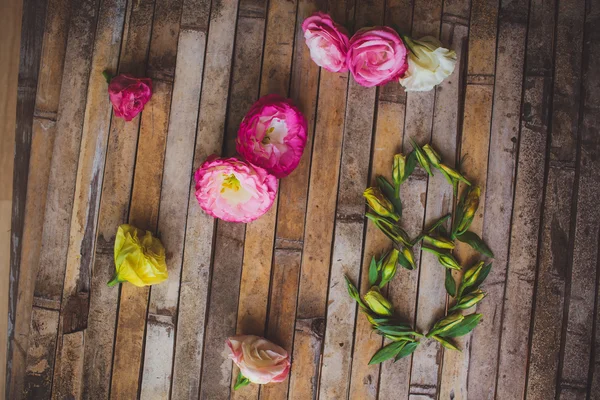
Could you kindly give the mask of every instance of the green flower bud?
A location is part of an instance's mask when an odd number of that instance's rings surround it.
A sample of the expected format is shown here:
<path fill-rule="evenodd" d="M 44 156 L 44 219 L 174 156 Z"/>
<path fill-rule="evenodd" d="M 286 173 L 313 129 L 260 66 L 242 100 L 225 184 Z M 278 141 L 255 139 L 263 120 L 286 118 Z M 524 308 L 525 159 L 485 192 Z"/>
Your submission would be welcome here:
<path fill-rule="evenodd" d="M 402 253 L 406 259 L 410 264 L 412 268 L 410 269 L 414 270 L 416 267 L 414 257 L 412 252 L 409 247 L 404 247 L 402 251 Z"/>
<path fill-rule="evenodd" d="M 460 351 L 460 349 L 458 348 L 450 342 L 438 336 L 434 335 L 433 334 L 432 338 L 439 342 L 443 347 L 447 348 L 447 349 Z"/>
<path fill-rule="evenodd" d="M 469 181 L 461 174 L 457 171 L 443 164 L 440 164 L 438 168 L 453 179 L 461 181 L 468 185 L 471 185 L 470 181 Z"/>
<path fill-rule="evenodd" d="M 385 316 L 391 316 L 393 313 L 393 309 L 392 305 L 379 291 L 378 287 L 372 287 L 364 296 L 364 301 L 372 311 L 378 315 Z"/>
<path fill-rule="evenodd" d="M 426 155 L 429 161 L 434 167 L 439 168 L 440 162 L 441 162 L 441 158 L 439 154 L 428 144 L 425 144 L 422 149 Z"/>
<path fill-rule="evenodd" d="M 365 197 L 369 207 L 379 215 L 385 217 L 389 217 L 395 221 L 399 221 L 399 217 L 395 212 L 393 204 L 386 198 L 378 187 L 369 187 L 364 191 L 363 196 Z"/>
<path fill-rule="evenodd" d="M 441 237 L 434 237 L 427 235 L 424 238 L 425 241 L 440 249 L 447 249 L 451 250 L 455 248 L 455 246 L 454 242 L 448 239 Z"/>
<path fill-rule="evenodd" d="M 454 306 L 450 310 L 467 309 L 475 305 L 481 301 L 486 295 L 482 290 L 477 290 L 461 298 L 459 302 Z"/>
<path fill-rule="evenodd" d="M 448 331 L 448 330 L 461 322 L 465 318 L 460 312 L 456 312 L 446 316 L 446 317 L 436 323 L 433 328 L 426 336 L 429 337 Z"/>
<path fill-rule="evenodd" d="M 462 217 L 457 227 L 457 233 L 460 234 L 464 233 L 470 226 L 472 222 L 479 205 L 481 191 L 479 187 L 475 186 L 470 188 L 462 205 Z"/>
<path fill-rule="evenodd" d="M 457 260 L 450 254 L 444 253 L 443 253 L 438 256 L 438 262 L 444 266 L 445 267 L 450 269 L 461 270 L 461 267 Z"/>
<path fill-rule="evenodd" d="M 381 280 L 379 287 L 382 287 L 392 279 L 396 273 L 397 269 L 397 264 L 399 255 L 399 251 L 394 247 L 386 256 L 382 263 Z"/>
<path fill-rule="evenodd" d="M 433 176 L 429 162 L 427 156 L 421 147 L 411 138 L 410 140 L 412 145 L 414 149 L 415 154 L 419 163 L 426 171 L 429 176 Z"/>
<path fill-rule="evenodd" d="M 406 161 L 406 157 L 401 153 L 394 156 L 392 173 L 394 182 L 397 188 L 402 182 L 405 178 Z"/>
<path fill-rule="evenodd" d="M 478 279 L 484 265 L 484 261 L 479 261 L 477 264 L 467 270 L 463 276 L 462 282 L 462 286 L 464 286 L 464 287 L 473 285 L 477 280 Z"/>

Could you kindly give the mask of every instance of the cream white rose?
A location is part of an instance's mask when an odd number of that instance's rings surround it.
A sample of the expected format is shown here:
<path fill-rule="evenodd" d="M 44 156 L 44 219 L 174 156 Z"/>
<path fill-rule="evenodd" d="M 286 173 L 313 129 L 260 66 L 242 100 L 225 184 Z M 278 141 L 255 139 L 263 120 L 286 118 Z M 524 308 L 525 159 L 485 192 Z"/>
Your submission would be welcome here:
<path fill-rule="evenodd" d="M 281 382 L 285 380 L 289 372 L 291 364 L 289 360 L 289 355 L 284 349 L 265 339 L 257 336 L 249 335 L 233 336 L 226 341 L 231 351 L 230 357 L 239 368 L 243 376 L 247 378 L 250 382 L 258 384 L 266 384 L 272 382 Z"/>
<path fill-rule="evenodd" d="M 454 70 L 457 59 L 455 51 L 440 47 L 443 45 L 436 39 L 427 35 L 419 40 L 414 40 L 408 37 L 403 38 L 409 49 L 408 70 L 399 81 L 402 86 L 408 91 L 427 91 L 431 90 L 449 76 Z"/>

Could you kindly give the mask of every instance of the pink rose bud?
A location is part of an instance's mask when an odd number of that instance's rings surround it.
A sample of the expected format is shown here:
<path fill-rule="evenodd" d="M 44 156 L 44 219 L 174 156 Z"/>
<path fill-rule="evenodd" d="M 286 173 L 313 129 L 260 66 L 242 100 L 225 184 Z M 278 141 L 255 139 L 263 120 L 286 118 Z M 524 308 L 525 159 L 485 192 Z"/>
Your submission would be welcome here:
<path fill-rule="evenodd" d="M 241 160 L 234 158 L 219 158 L 214 155 L 209 157 L 195 173 L 196 191 L 196 197 L 201 207 L 207 214 L 226 221 L 247 223 L 256 219 L 266 213 L 273 204 L 277 190 L 277 181 L 275 177 L 269 174 L 263 169 Z"/>
<path fill-rule="evenodd" d="M 115 115 L 128 121 L 130 121 L 138 115 L 143 109 L 145 105 L 150 99 L 152 95 L 152 81 L 148 78 L 136 78 L 130 75 L 121 74 L 111 79 L 108 88 L 109 95 Z"/>
<path fill-rule="evenodd" d="M 237 148 L 238 153 L 253 164 L 263 168 L 278 178 L 282 178 L 290 174 L 299 164 L 307 139 L 307 123 L 301 112 L 295 107 L 291 101 L 275 94 L 271 94 L 261 98 L 252 106 L 241 123 L 238 131 Z"/>
<path fill-rule="evenodd" d="M 319 66 L 331 72 L 346 72 L 348 69 L 346 63 L 346 57 L 349 41 L 347 31 L 341 26 L 335 23 L 327 13 L 317 12 L 303 21 L 302 27 L 306 44 L 308 46 L 312 60 Z"/>
<path fill-rule="evenodd" d="M 253 383 L 260 384 L 275 383 L 284 381 L 289 373 L 291 365 L 288 354 L 284 349 L 261 337 L 250 335 L 241 335 L 228 338 L 226 342 L 231 352 L 230 357 L 239 368 L 243 376 Z"/>
<path fill-rule="evenodd" d="M 366 87 L 379 86 L 400 78 L 408 70 L 407 55 L 407 50 L 402 40 L 394 29 L 387 27 L 373 27 L 360 29 L 350 40 L 347 56 L 347 65 L 355 80 L 361 85 Z"/>

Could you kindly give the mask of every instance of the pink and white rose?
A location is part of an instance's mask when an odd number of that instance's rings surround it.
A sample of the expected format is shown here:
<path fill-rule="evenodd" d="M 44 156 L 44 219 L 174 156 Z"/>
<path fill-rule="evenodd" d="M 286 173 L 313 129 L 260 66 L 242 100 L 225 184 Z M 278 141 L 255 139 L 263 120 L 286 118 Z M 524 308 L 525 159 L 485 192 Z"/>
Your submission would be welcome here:
<path fill-rule="evenodd" d="M 209 157 L 195 173 L 196 191 L 196 197 L 201 207 L 207 214 L 226 221 L 247 223 L 253 221 L 267 212 L 274 202 L 277 190 L 277 179 L 261 168 L 236 158 L 219 158 L 214 155 Z"/>
<path fill-rule="evenodd" d="M 237 148 L 238 153 L 253 164 L 263 168 L 278 178 L 282 178 L 290 174 L 299 164 L 307 139 L 307 124 L 303 115 L 293 104 L 290 100 L 274 94 L 270 94 L 259 99 L 251 108 L 241 123 L 238 131 Z"/>
<path fill-rule="evenodd" d="M 148 78 L 137 78 L 130 75 L 122 74 L 111 78 L 108 88 L 110 101 L 113 107 L 114 114 L 118 117 L 125 119 L 126 121 L 130 121 L 138 115 L 143 109 L 145 105 L 150 99 L 152 95 L 152 81 Z"/>
<path fill-rule="evenodd" d="M 347 56 L 347 65 L 354 78 L 360 85 L 368 87 L 383 85 L 393 80 L 398 80 L 405 73 L 408 68 L 407 57 L 407 50 L 402 40 L 396 31 L 388 27 L 372 27 L 359 30 L 350 40 Z"/>
<path fill-rule="evenodd" d="M 289 373 L 291 365 L 288 353 L 281 347 L 261 337 L 250 335 L 242 335 L 229 338 L 226 342 L 231 352 L 230 357 L 239 368 L 243 376 L 253 383 L 260 384 L 275 383 L 284 381 Z"/>
<path fill-rule="evenodd" d="M 302 27 L 306 44 L 310 51 L 311 58 L 316 64 L 330 72 L 346 72 L 348 69 L 346 63 L 346 57 L 349 41 L 347 32 L 344 28 L 333 21 L 329 15 L 321 12 L 317 12 L 304 20 Z"/>

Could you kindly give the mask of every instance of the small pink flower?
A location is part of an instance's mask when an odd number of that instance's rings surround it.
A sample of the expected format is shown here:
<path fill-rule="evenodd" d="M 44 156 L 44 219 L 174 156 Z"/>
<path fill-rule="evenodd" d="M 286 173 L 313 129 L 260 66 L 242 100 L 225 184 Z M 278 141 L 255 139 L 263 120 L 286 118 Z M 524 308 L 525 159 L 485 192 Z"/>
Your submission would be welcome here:
<path fill-rule="evenodd" d="M 272 205 L 277 191 L 277 181 L 275 177 L 269 174 L 263 169 L 236 158 L 219 158 L 214 155 L 209 157 L 195 173 L 196 191 L 196 197 L 202 209 L 209 215 L 226 221 L 247 223 L 256 219 L 266 213 Z"/>
<path fill-rule="evenodd" d="M 237 152 L 250 162 L 265 169 L 278 178 L 282 178 L 290 174 L 299 164 L 307 139 L 307 125 L 304 117 L 291 101 L 275 94 L 271 94 L 261 98 L 252 106 L 241 123 L 238 131 Z"/>
<path fill-rule="evenodd" d="M 233 361 L 240 369 L 242 375 L 252 382 L 258 384 L 276 383 L 284 381 L 289 373 L 291 365 L 288 354 L 284 349 L 261 337 L 250 335 L 241 335 L 229 338 L 226 342 L 231 352 L 230 357 Z"/>
<path fill-rule="evenodd" d="M 346 63 L 346 57 L 349 41 L 347 32 L 344 28 L 333 21 L 330 16 L 321 12 L 318 12 L 305 19 L 302 25 L 305 41 L 309 49 L 312 60 L 318 65 L 331 72 L 346 72 L 348 69 Z"/>
<path fill-rule="evenodd" d="M 148 78 L 136 78 L 130 75 L 125 75 L 121 74 L 111 79 L 108 87 L 109 97 L 112 104 L 115 115 L 124 119 L 129 122 L 142 111 L 145 105 L 150 99 L 152 95 L 152 81 Z"/>
<path fill-rule="evenodd" d="M 374 27 L 360 29 L 350 40 L 349 49 L 347 55 L 347 65 L 354 78 L 360 85 L 368 87 L 383 85 L 393 80 L 399 79 L 406 71 L 408 67 L 407 58 L 407 50 L 402 40 L 394 29 L 387 27 Z"/>

